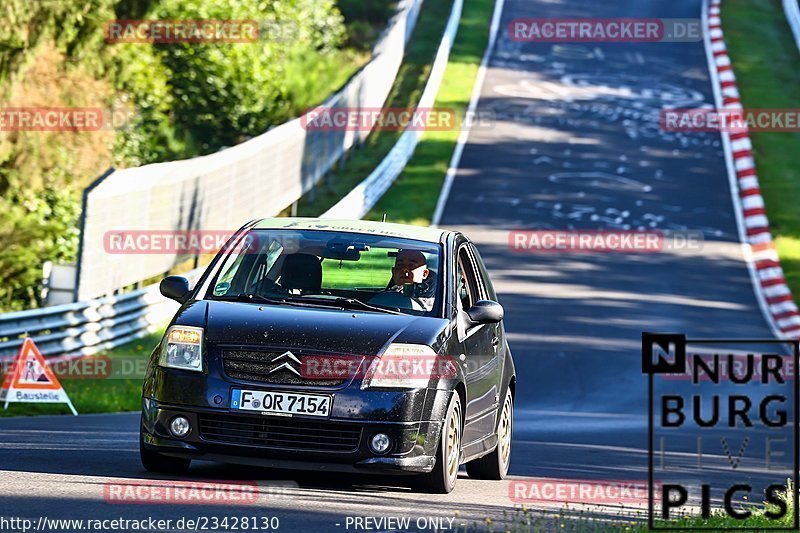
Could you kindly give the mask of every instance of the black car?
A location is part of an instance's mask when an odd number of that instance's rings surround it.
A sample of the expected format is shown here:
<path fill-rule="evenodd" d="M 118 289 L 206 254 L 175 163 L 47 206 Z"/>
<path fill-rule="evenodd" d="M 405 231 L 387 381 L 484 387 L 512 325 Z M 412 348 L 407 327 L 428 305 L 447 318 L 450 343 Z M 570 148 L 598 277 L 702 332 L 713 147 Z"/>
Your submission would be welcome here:
<path fill-rule="evenodd" d="M 180 473 L 195 459 L 284 468 L 413 475 L 426 490 L 446 493 L 453 489 L 461 463 L 473 479 L 503 479 L 510 460 L 515 371 L 503 328 L 503 312 L 482 261 L 472 242 L 459 232 L 378 222 L 280 218 L 249 222 L 230 238 L 192 290 L 185 278 L 172 276 L 161 281 L 162 294 L 182 304 L 150 360 L 143 387 L 140 448 L 143 466 L 150 471 Z"/>

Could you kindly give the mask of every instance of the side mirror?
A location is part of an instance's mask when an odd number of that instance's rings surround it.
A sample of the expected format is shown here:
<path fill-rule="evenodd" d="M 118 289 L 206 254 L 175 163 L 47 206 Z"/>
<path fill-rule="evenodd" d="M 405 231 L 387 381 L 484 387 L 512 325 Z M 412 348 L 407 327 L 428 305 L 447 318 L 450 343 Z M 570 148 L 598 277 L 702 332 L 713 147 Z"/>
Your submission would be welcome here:
<path fill-rule="evenodd" d="M 160 284 L 160 291 L 163 296 L 174 300 L 180 303 L 184 303 L 188 298 L 190 290 L 189 289 L 189 281 L 185 278 L 181 276 L 170 276 L 163 279 Z"/>
<path fill-rule="evenodd" d="M 504 316 L 504 309 L 499 303 L 489 300 L 479 300 L 469 308 L 466 312 L 470 320 L 476 324 L 488 324 L 500 322 Z"/>

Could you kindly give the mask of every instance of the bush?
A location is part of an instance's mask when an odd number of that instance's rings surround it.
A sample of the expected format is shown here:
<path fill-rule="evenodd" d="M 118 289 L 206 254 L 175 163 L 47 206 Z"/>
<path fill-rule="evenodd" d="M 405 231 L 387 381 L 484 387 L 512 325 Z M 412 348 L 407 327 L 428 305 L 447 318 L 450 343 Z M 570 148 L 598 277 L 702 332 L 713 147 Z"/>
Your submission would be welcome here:
<path fill-rule="evenodd" d="M 260 134 L 324 100 L 366 61 L 366 55 L 345 47 L 349 37 L 336 0 L 214 0 L 60 0 L 56 2 L 31 2 L 27 0 L 4 0 L 0 15 L 0 100 L 10 106 L 91 106 L 124 111 L 132 119 L 114 131 L 65 133 L 61 132 L 0 132 L 0 276 L 0 312 L 37 306 L 42 264 L 47 260 L 73 262 L 77 251 L 81 191 L 109 166 L 125 167 L 189 157 L 215 151 Z M 257 42 L 188 44 L 105 43 L 104 26 L 114 19 L 240 19 L 260 21 L 261 35 Z M 381 0 L 342 1 L 362 45 L 368 48 L 372 21 L 382 28 L 393 10 L 392 3 Z"/>
<path fill-rule="evenodd" d="M 320 57 L 333 53 L 344 41 L 344 21 L 331 0 L 296 0 L 285 2 L 242 3 L 236 0 L 223 0 L 212 3 L 201 0 L 187 0 L 179 3 L 165 3 L 156 10 L 156 18 L 171 19 L 237 19 L 267 21 L 265 28 L 283 27 L 282 38 L 275 40 L 261 37 L 254 43 L 165 44 L 154 47 L 171 74 L 169 80 L 173 101 L 173 118 L 179 132 L 188 136 L 202 153 L 216 151 L 222 146 L 230 146 L 241 142 L 248 137 L 261 134 L 272 126 L 283 122 L 292 116 L 292 108 L 284 78 L 294 50 L 302 50 L 303 55 Z"/>
<path fill-rule="evenodd" d="M 387 24 L 396 7 L 396 2 L 387 0 L 381 1 L 349 0 L 338 0 L 338 6 L 344 18 L 347 29 L 348 44 L 353 47 L 362 51 L 369 50 L 380 33 Z"/>
<path fill-rule="evenodd" d="M 39 295 L 43 265 L 46 260 L 69 262 L 74 262 L 79 238 L 79 230 L 75 223 L 80 213 L 80 202 L 68 191 L 47 188 L 35 196 L 0 197 L 0 241 L 3 245 L 0 249 L 0 278 L 3 282 L 0 286 L 0 310 L 12 311 L 38 307 L 41 303 Z"/>

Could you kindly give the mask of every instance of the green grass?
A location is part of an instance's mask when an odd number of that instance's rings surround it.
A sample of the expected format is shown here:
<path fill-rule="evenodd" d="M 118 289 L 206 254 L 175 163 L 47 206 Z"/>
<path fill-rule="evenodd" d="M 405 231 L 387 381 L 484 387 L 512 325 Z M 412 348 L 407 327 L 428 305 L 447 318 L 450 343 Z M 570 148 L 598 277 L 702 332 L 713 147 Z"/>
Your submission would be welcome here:
<path fill-rule="evenodd" d="M 365 219 L 378 221 L 385 212 L 389 221 L 428 226 L 461 128 L 445 131 L 425 131 L 410 162 L 386 194 L 367 215 Z M 465 3 L 457 35 L 434 106 L 453 109 L 460 123 L 468 105 L 481 59 L 488 41 L 488 32 L 494 4 L 493 0 L 472 0 Z M 448 0 L 427 0 L 422 10 L 403 65 L 386 106 L 399 107 L 415 105 L 422 93 L 452 5 Z M 367 176 L 385 156 L 400 136 L 400 132 L 376 131 L 370 135 L 364 145 L 353 153 L 344 166 L 326 179 L 326 183 L 315 191 L 314 202 L 307 196 L 300 201 L 297 212 L 301 216 L 315 216 L 327 210 Z"/>
<path fill-rule="evenodd" d="M 401 66 L 385 106 L 403 108 L 415 106 L 422 94 L 452 6 L 452 0 L 426 0 L 421 10 L 412 36 L 410 40 Z M 335 204 L 374 170 L 398 140 L 402 132 L 398 131 L 374 131 L 358 149 L 352 151 L 344 164 L 324 178 L 314 191 L 304 196 L 298 203 L 298 216 L 317 216 Z"/>
<path fill-rule="evenodd" d="M 134 371 L 132 377 L 121 378 L 88 378 L 66 377 L 59 379 L 64 389 L 78 413 L 97 413 L 131 411 L 137 411 L 141 408 L 142 374 Z M 125 364 L 127 368 L 133 369 L 136 363 L 135 371 L 142 369 L 153 349 L 159 342 L 163 334 L 162 330 L 107 352 L 99 354 L 95 357 L 106 357 L 111 360 L 111 368 L 116 369 Z M 7 409 L 0 409 L 0 417 L 51 414 L 71 414 L 66 404 L 48 404 L 10 403 Z"/>
<path fill-rule="evenodd" d="M 392 222 L 420 225 L 429 225 L 438 200 L 439 193 L 461 128 L 445 131 L 426 131 L 423 136 L 411 160 L 397 180 L 365 218 L 369 220 L 380 220 L 383 213 L 387 213 L 387 219 Z M 465 3 L 457 35 L 437 98 L 434 106 L 453 109 L 460 122 L 468 106 L 482 56 L 487 45 L 489 26 L 494 4 L 494 0 L 472 0 Z"/>
<path fill-rule="evenodd" d="M 728 0 L 722 3 L 722 18 L 725 37 L 733 65 L 745 109 L 766 108 L 800 108 L 800 54 L 779 2 L 775 0 Z M 800 297 L 800 174 L 797 154 L 800 149 L 800 132 L 751 132 L 760 184 L 771 228 L 786 277 L 796 299 Z"/>
<path fill-rule="evenodd" d="M 337 90 L 345 85 L 348 80 L 362 67 L 370 60 L 370 53 L 350 49 L 344 49 L 331 51 L 324 60 L 320 60 L 317 56 L 306 51 L 295 53 L 285 72 L 285 88 L 294 115 L 299 116 L 311 107 L 321 104 Z"/>
<path fill-rule="evenodd" d="M 793 487 L 791 480 L 788 480 L 788 490 L 779 496 L 786 504 L 787 509 L 783 517 L 779 520 L 771 519 L 765 516 L 765 512 L 770 511 L 775 512 L 779 511 L 778 507 L 772 504 L 761 506 L 750 505 L 744 506 L 736 506 L 739 511 L 747 510 L 752 513 L 750 517 L 741 520 L 730 517 L 720 510 L 707 519 L 696 517 L 684 517 L 680 519 L 668 522 L 659 522 L 657 527 L 668 528 L 689 528 L 693 531 L 715 531 L 734 528 L 749 528 L 756 531 L 763 529 L 782 527 L 789 528 L 793 525 L 794 499 L 792 495 Z M 645 527 L 640 531 L 648 531 Z"/>

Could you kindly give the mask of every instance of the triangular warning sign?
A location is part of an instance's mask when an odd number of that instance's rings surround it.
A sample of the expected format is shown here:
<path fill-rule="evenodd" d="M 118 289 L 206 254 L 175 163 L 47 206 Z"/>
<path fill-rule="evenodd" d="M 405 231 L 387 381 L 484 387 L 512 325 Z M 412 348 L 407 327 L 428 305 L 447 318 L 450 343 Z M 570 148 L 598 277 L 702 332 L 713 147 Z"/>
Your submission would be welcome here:
<path fill-rule="evenodd" d="M 12 402 L 57 403 L 67 403 L 73 413 L 77 414 L 62 386 L 31 338 L 26 338 L 3 381 L 0 391 L 0 400 L 5 400 L 5 409 Z"/>
<path fill-rule="evenodd" d="M 15 389 L 36 389 L 57 390 L 62 388 L 57 378 L 47 364 L 31 338 L 26 338 L 12 366 L 13 377 L 12 386 Z"/>

